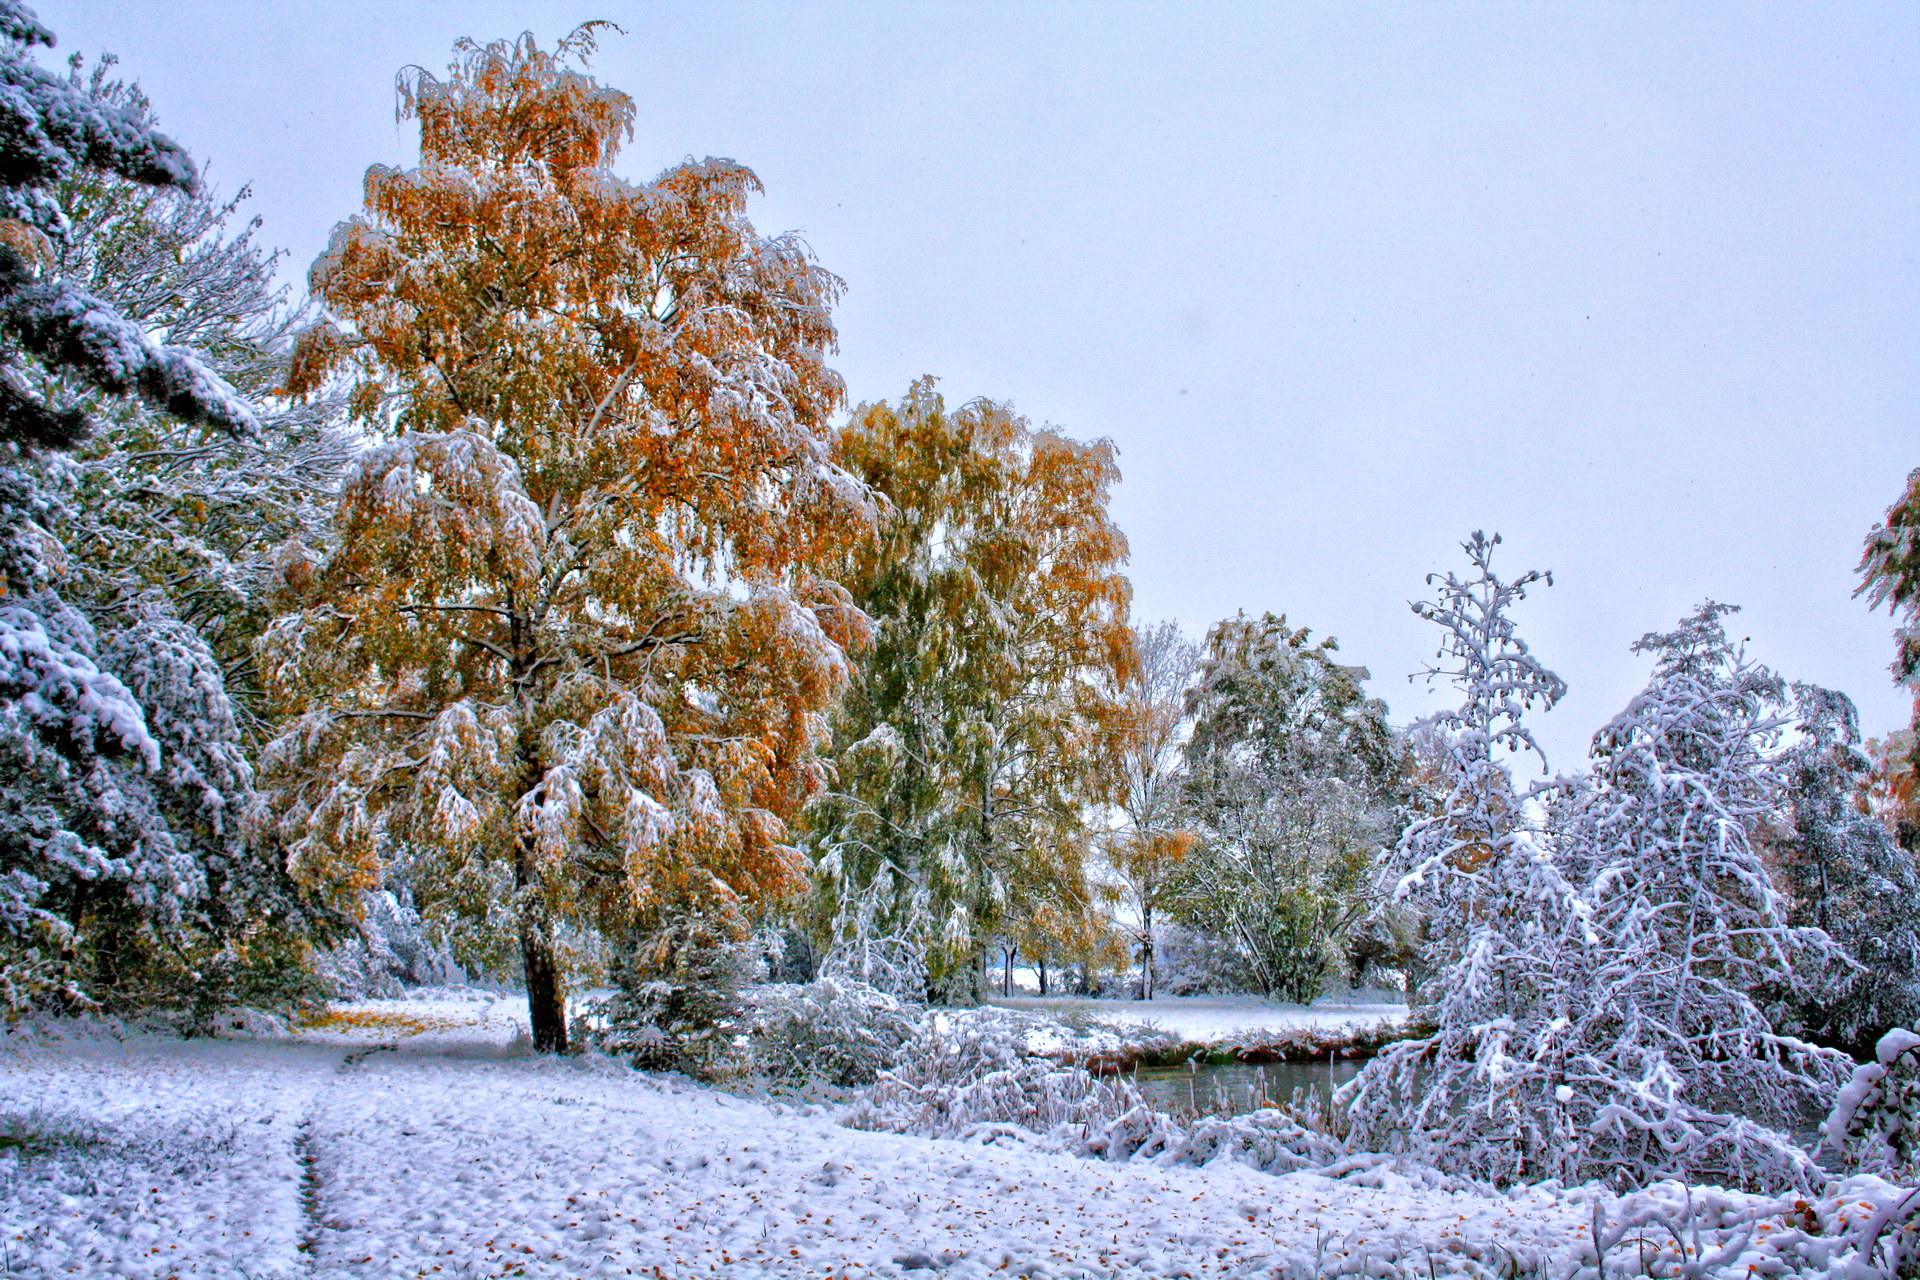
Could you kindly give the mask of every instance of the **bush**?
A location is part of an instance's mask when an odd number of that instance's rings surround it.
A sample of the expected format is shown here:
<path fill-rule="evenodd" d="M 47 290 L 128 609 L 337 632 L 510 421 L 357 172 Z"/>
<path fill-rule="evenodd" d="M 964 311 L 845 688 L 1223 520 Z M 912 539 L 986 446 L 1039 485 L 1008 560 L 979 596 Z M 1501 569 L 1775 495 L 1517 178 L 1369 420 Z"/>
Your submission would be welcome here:
<path fill-rule="evenodd" d="M 1032 1030 L 1020 1021 L 983 1011 L 973 1015 L 937 1014 L 903 1050 L 899 1064 L 884 1073 L 844 1120 L 850 1127 L 994 1143 L 1028 1143 L 1114 1161 L 1151 1158 L 1165 1164 L 1204 1164 L 1223 1159 L 1279 1174 L 1338 1160 L 1344 1149 L 1335 1139 L 1311 1131 L 1286 1111 L 1268 1110 L 1243 1116 L 1202 1118 L 1189 1131 L 1165 1113 L 1153 1110 L 1125 1074 L 1098 1075 L 1027 1052 L 1025 1037 Z"/>
<path fill-rule="evenodd" d="M 872 986 L 845 979 L 824 978 L 808 985 L 770 984 L 749 989 L 744 995 L 752 1010 L 750 1035 L 753 1066 L 758 1073 L 779 1081 L 821 1080 L 843 1087 L 872 1084 L 894 1061 L 919 1028 L 921 1011 Z"/>
<path fill-rule="evenodd" d="M 615 962 L 616 994 L 588 1005 L 572 1030 L 579 1043 L 630 1060 L 637 1069 L 675 1070 L 703 1080 L 739 1077 L 751 1073 L 752 1009 L 742 993 L 764 975 L 764 962 L 752 940 L 739 937 L 722 919 L 691 913 L 634 942 Z"/>

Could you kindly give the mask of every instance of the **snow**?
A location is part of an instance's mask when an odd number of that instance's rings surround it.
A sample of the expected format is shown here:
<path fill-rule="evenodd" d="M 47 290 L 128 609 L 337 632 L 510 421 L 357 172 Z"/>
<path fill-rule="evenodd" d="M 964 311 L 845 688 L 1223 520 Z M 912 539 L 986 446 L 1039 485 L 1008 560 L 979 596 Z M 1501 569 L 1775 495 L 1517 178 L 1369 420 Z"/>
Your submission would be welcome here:
<path fill-rule="evenodd" d="M 1406 1004 L 1381 991 L 1360 991 L 1344 995 L 1325 997 L 1308 1005 L 1273 1002 L 1251 995 L 1158 998 L 1153 1000 L 1097 1000 L 1075 997 L 1012 997 L 990 1001 L 997 1006 L 1036 1013 L 1081 1014 L 1117 1029 L 1144 1024 L 1182 1040 L 1201 1043 L 1256 1043 L 1268 1032 L 1358 1030 L 1405 1022 L 1408 1012 Z"/>
<path fill-rule="evenodd" d="M 552 1059 L 528 1055 L 523 1001 L 454 990 L 337 1007 L 326 1024 L 281 1035 L 263 1019 L 250 1036 L 182 1041 L 154 1031 L 13 1033 L 0 1043 L 0 1121 L 20 1146 L 0 1142 L 0 1229 L 13 1275 L 286 1277 L 485 1276 L 898 1276 L 931 1267 L 951 1276 L 1287 1275 L 1309 1268 L 1318 1253 L 1394 1257 L 1435 1250 L 1439 1275 L 1475 1256 L 1570 1256 L 1589 1229 L 1590 1211 L 1577 1196 L 1541 1190 L 1508 1197 L 1421 1187 L 1387 1169 L 1356 1166 L 1374 1186 L 1304 1172 L 1275 1177 L 1235 1164 L 1174 1168 L 846 1129 L 833 1110 L 744 1098 L 600 1058 Z"/>

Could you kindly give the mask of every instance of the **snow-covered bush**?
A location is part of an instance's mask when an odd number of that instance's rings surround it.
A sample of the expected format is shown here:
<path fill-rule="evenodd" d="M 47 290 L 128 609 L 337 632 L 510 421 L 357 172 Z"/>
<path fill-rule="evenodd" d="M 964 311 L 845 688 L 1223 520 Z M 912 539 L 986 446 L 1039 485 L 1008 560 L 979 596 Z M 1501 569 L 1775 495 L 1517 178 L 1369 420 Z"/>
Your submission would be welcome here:
<path fill-rule="evenodd" d="M 844 1119 L 850 1127 L 995 1143 L 1034 1144 L 1105 1160 L 1153 1159 L 1164 1164 L 1228 1161 L 1279 1174 L 1326 1164 L 1344 1154 L 1340 1142 L 1308 1128 L 1286 1111 L 1271 1108 L 1242 1116 L 1202 1116 L 1190 1128 L 1148 1105 L 1127 1074 L 1094 1073 L 1029 1052 L 1029 1027 L 1008 1019 L 936 1012 Z"/>
<path fill-rule="evenodd" d="M 922 1011 L 866 984 L 827 977 L 808 985 L 769 984 L 750 988 L 743 994 L 752 1008 L 750 1036 L 755 1071 L 772 1079 L 800 1081 L 817 1079 L 842 1087 L 870 1084 L 895 1062 L 920 1025 Z"/>
<path fill-rule="evenodd" d="M 1689 1280 L 1752 1280 L 1756 1277 L 1792 1276 L 1823 1280 L 1904 1280 L 1920 1273 L 1920 1231 L 1915 1230 L 1920 1198 L 1913 1189 L 1866 1173 L 1826 1184 L 1814 1193 L 1767 1197 L 1666 1180 L 1613 1201 L 1594 1199 L 1590 1238 L 1574 1265 L 1561 1273 L 1569 1280 L 1609 1280 L 1614 1277 L 1685 1277 Z"/>
<path fill-rule="evenodd" d="M 1178 1132 L 1169 1119 L 1151 1112 L 1132 1083 L 1122 1075 L 1098 1076 L 1030 1053 L 1019 1029 L 1000 1020 L 937 1012 L 902 1050 L 898 1064 L 883 1074 L 845 1120 L 850 1127 L 941 1137 L 991 1140 L 1013 1129 L 1049 1137 L 1061 1145 L 1096 1144 L 1125 1158 L 1148 1145 L 1160 1151 Z"/>
<path fill-rule="evenodd" d="M 1198 1118 L 1175 1149 L 1178 1162 L 1203 1165 L 1220 1160 L 1278 1174 L 1302 1169 L 1327 1167 L 1346 1153 L 1343 1143 L 1303 1122 L 1291 1108 L 1267 1108 L 1235 1116 L 1209 1116 Z"/>
<path fill-rule="evenodd" d="M 1920 1034 L 1896 1027 L 1883 1034 L 1876 1046 L 1874 1060 L 1856 1067 L 1823 1126 L 1824 1146 L 1841 1169 L 1911 1182 L 1920 1176 Z"/>

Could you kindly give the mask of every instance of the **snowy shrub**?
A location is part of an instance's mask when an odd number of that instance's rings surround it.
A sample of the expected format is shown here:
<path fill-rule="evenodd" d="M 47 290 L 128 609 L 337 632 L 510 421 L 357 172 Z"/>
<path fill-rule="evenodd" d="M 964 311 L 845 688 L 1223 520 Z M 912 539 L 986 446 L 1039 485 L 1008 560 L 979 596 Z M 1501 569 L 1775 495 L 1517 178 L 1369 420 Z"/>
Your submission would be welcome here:
<path fill-rule="evenodd" d="M 1237 1117 L 1203 1117 L 1189 1129 L 1148 1105 L 1126 1074 L 1095 1074 L 1028 1052 L 1021 1027 L 1004 1021 L 937 1013 L 902 1051 L 898 1065 L 883 1073 L 844 1120 L 850 1127 L 995 1143 L 1033 1144 L 1111 1161 L 1153 1159 L 1165 1164 L 1205 1164 L 1218 1160 L 1245 1164 L 1268 1172 L 1283 1173 L 1324 1164 L 1342 1155 L 1341 1144 L 1302 1125 L 1295 1117 L 1275 1108 Z"/>
<path fill-rule="evenodd" d="M 894 1063 L 919 1026 L 919 1011 L 883 991 L 858 983 L 825 978 L 809 985 L 765 985 L 749 988 L 744 995 L 752 1007 L 751 1034 L 755 1070 L 773 1079 L 799 1081 L 818 1079 L 842 1087 L 869 1084 Z"/>
<path fill-rule="evenodd" d="M 1220 1160 L 1278 1174 L 1309 1168 L 1324 1168 L 1345 1154 L 1343 1146 L 1331 1137 L 1301 1122 L 1291 1109 L 1267 1108 L 1236 1116 L 1207 1116 L 1196 1121 L 1177 1149 L 1180 1162 L 1201 1165 Z"/>
<path fill-rule="evenodd" d="M 1174 924 L 1158 928 L 1155 951 L 1156 989 L 1158 993 L 1177 997 L 1237 993 L 1251 988 L 1251 977 L 1239 961 L 1232 946 L 1221 939 Z"/>
<path fill-rule="evenodd" d="M 1816 1193 L 1769 1198 L 1667 1180 L 1613 1201 L 1594 1200 L 1590 1238 L 1572 1267 L 1561 1271 L 1567 1280 L 1605 1280 L 1612 1277 L 1685 1277 L 1691 1280 L 1747 1280 L 1771 1276 L 1818 1277 L 1824 1280 L 1902 1280 L 1920 1274 L 1920 1194 L 1867 1173 L 1828 1184 Z"/>
<path fill-rule="evenodd" d="M 577 1026 L 600 1051 L 630 1059 L 637 1068 L 681 1071 L 702 1080 L 738 1076 L 751 1070 L 752 1013 L 743 990 L 764 977 L 764 962 L 752 941 L 736 934 L 726 920 L 692 911 L 669 921 L 651 935 L 633 941 L 615 961 L 614 974 L 618 989 L 610 998 L 591 1003 Z"/>
<path fill-rule="evenodd" d="M 1136 1088 L 1123 1076 L 1101 1077 L 1028 1053 L 1022 1037 L 1002 1023 L 937 1013 L 903 1050 L 898 1065 L 883 1073 L 845 1121 L 851 1127 L 947 1138 L 1028 1140 L 1008 1129 L 1049 1137 L 1062 1145 L 1078 1145 L 1123 1159 L 1146 1147 L 1161 1151 L 1178 1133 L 1170 1120 L 1147 1109 Z"/>
<path fill-rule="evenodd" d="M 1856 1067 L 1849 1082 L 1843 1087 L 1823 1129 L 1825 1145 L 1842 1169 L 1911 1181 L 1920 1175 L 1920 1035 L 1898 1027 L 1883 1034 L 1876 1047 L 1875 1060 Z"/>

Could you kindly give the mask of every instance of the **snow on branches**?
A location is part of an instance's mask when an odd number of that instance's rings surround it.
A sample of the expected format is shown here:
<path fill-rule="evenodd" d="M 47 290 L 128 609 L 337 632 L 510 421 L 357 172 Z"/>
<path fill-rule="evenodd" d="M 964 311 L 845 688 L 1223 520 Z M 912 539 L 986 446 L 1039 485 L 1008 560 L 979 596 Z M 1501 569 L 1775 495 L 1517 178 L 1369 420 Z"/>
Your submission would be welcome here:
<path fill-rule="evenodd" d="M 111 394 L 136 395 L 184 420 L 208 422 L 234 432 L 250 431 L 257 425 L 252 409 L 197 357 L 182 348 L 162 346 L 94 295 L 68 282 L 43 277 L 42 264 L 71 228 L 50 188 L 76 171 L 91 170 L 150 186 L 195 190 L 199 177 L 184 149 L 152 128 L 140 113 L 40 67 L 29 56 L 33 44 L 52 44 L 52 36 L 18 0 L 0 1 L 0 192 L 0 331 L 19 349 L 0 358 L 0 439 L 17 444 L 61 447 L 72 443 L 84 429 L 84 420 L 50 406 L 23 384 L 18 357 L 23 353 Z"/>
<path fill-rule="evenodd" d="M 1649 686 L 1595 737 L 1592 778 L 1562 779 L 1522 797 L 1489 753 L 1492 743 L 1532 744 L 1518 716 L 1531 702 L 1556 700 L 1563 686 L 1524 652 L 1504 612 L 1520 593 L 1491 574 L 1486 539 L 1468 543 L 1478 579 L 1445 579 L 1439 601 L 1422 612 L 1446 625 L 1466 703 L 1444 719 L 1452 731 L 1451 794 L 1441 814 L 1411 824 L 1395 855 L 1410 870 L 1400 884 L 1425 910 L 1437 975 L 1422 1010 L 1434 1032 L 1388 1050 L 1345 1090 L 1357 1141 L 1407 1152 L 1445 1169 L 1504 1183 L 1552 1177 L 1639 1186 L 1666 1177 L 1769 1189 L 1811 1186 L 1824 1176 L 1784 1132 L 1839 1084 L 1845 1057 L 1776 1032 L 1761 1005 L 1838 955 L 1825 933 L 1792 927 L 1753 842 L 1780 800 L 1773 748 L 1785 723 L 1780 678 L 1746 660 L 1724 635 L 1725 606 L 1707 604 L 1671 632 L 1647 635 L 1634 648 L 1657 659 Z"/>
<path fill-rule="evenodd" d="M 126 192 L 166 192 L 187 203 L 200 199 L 194 167 L 181 148 L 155 131 L 143 98 L 127 86 L 49 73 L 30 60 L 31 47 L 52 41 L 28 9 L 0 0 L 0 453 L 0 588 L 5 596 L 0 665 L 0 875 L 8 889 L 0 923 L 0 1002 L 12 1013 L 29 1003 L 174 998 L 179 984 L 204 986 L 256 899 L 226 891 L 261 888 L 272 874 L 246 851 L 243 833 L 252 784 L 222 672 L 201 634 L 174 616 L 158 583 L 104 585 L 125 558 L 88 542 L 89 511 L 73 500 L 87 465 L 62 453 L 102 426 L 156 414 L 234 434 L 255 431 L 256 414 L 204 359 L 156 335 L 146 316 L 123 313 L 109 294 L 132 283 L 123 273 L 95 271 L 103 226 L 143 239 L 130 225 Z M 224 913 L 227 937 L 206 931 Z M 234 263 L 256 265 L 243 248 Z M 224 251 L 215 234 L 205 251 Z"/>
<path fill-rule="evenodd" d="M 866 491 L 833 464 L 830 419 L 843 390 L 824 359 L 835 338 L 828 310 L 839 285 L 792 239 L 759 237 L 744 215 L 755 177 L 727 160 L 684 164 L 637 186 L 607 169 L 631 126 L 633 102 L 576 69 L 593 42 L 585 27 L 549 53 L 531 41 L 460 45 L 446 82 L 417 72 L 402 85 L 402 110 L 422 122 L 422 165 L 369 171 L 366 212 L 340 225 L 310 277 L 330 316 L 303 336 L 290 379 L 295 391 L 338 385 L 378 444 L 348 475 L 336 520 L 337 545 L 307 576 L 300 609 L 273 626 L 262 663 L 292 721 L 266 755 L 280 833 L 309 883 L 358 891 L 402 867 L 423 915 L 477 968 L 520 962 L 532 995 L 536 1044 L 564 1048 L 563 981 L 687 913 L 740 932 L 752 903 L 799 888 L 806 870 L 787 825 L 823 781 L 813 746 L 866 620 L 844 591 L 815 571 L 824 556 L 872 527 Z"/>
<path fill-rule="evenodd" d="M 1358 1144 L 1406 1152 L 1444 1169 L 1502 1182 L 1547 1177 L 1562 1172 L 1551 1163 L 1576 1145 L 1556 1063 L 1561 1025 L 1551 1013 L 1578 966 L 1570 950 L 1597 941 L 1584 930 L 1575 886 L 1566 879 L 1541 838 L 1530 793 L 1520 793 L 1496 751 L 1539 750 L 1521 720 L 1525 710 L 1558 702 L 1566 687 L 1519 639 L 1510 610 L 1549 575 L 1534 570 L 1503 582 L 1490 563 L 1499 540 L 1476 532 L 1464 545 L 1473 573 L 1428 576 L 1437 596 L 1411 608 L 1442 628 L 1441 667 L 1427 673 L 1450 678 L 1465 695 L 1459 708 L 1433 716 L 1430 723 L 1446 745 L 1445 794 L 1435 811 L 1408 824 L 1386 862 L 1399 877 L 1393 896 L 1418 908 L 1425 920 L 1424 962 L 1431 977 L 1416 994 L 1416 1017 L 1435 1026 L 1432 1035 L 1389 1048 L 1345 1089 Z"/>

